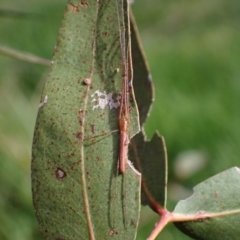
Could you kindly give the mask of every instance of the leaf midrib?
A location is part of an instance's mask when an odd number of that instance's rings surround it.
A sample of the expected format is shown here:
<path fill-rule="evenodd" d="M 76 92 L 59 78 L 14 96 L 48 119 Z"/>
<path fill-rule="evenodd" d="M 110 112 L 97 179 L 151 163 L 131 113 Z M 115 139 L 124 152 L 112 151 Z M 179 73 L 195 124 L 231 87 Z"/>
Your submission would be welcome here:
<path fill-rule="evenodd" d="M 88 228 L 89 234 L 89 239 L 91 240 L 95 240 L 94 228 L 92 223 L 90 209 L 88 196 L 87 189 L 85 170 L 84 146 L 83 142 L 85 137 L 85 119 L 87 108 L 87 104 L 88 102 L 90 89 L 91 85 L 89 84 L 88 83 L 86 92 L 84 95 L 84 103 L 83 114 L 84 112 L 82 119 L 81 130 L 82 136 L 80 150 L 80 156 L 82 160 L 80 164 L 81 165 L 80 169 L 82 181 L 83 193 L 84 204 L 87 221 Z M 98 10 L 98 4 L 96 4 L 95 28 L 93 33 L 94 37 L 92 51 L 92 59 L 91 70 L 90 74 L 89 79 L 92 80 L 92 78 L 94 70 L 94 66 L 96 51 L 96 29 Z"/>

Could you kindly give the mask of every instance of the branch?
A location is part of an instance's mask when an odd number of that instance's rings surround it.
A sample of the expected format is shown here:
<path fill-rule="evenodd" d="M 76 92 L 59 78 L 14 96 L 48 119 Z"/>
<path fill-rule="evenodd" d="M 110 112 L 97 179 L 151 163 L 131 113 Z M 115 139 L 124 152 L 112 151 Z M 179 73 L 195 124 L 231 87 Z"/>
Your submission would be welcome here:
<path fill-rule="evenodd" d="M 17 50 L 14 50 L 10 48 L 0 45 L 0 53 L 4 54 L 4 55 L 12 57 L 16 59 L 22 60 L 27 62 L 34 63 L 47 66 L 50 66 L 51 62 L 51 61 L 46 59 L 35 56 L 32 54 L 24 52 L 21 52 Z"/>

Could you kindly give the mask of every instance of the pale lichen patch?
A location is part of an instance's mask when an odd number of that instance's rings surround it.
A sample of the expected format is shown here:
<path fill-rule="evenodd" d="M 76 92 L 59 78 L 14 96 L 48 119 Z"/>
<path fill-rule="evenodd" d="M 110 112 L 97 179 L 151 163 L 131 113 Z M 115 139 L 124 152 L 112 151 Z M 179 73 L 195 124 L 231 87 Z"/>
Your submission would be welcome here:
<path fill-rule="evenodd" d="M 110 109 L 117 108 L 120 106 L 120 101 L 121 97 L 119 94 L 114 100 L 113 96 L 113 92 L 107 93 L 105 92 L 107 91 L 100 92 L 102 91 L 97 90 L 90 96 L 94 99 L 91 102 L 95 104 L 93 107 L 93 110 L 98 108 L 105 109 L 108 105 Z"/>

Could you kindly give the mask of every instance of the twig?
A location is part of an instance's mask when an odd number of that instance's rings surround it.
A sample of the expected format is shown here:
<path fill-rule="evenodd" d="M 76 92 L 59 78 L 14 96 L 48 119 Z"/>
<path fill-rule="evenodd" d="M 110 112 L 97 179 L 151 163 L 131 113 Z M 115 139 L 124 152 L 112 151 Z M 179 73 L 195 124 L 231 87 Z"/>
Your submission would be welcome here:
<path fill-rule="evenodd" d="M 46 59 L 35 56 L 32 54 L 24 52 L 21 52 L 17 50 L 14 50 L 10 48 L 3 46 L 0 45 L 0 53 L 4 54 L 4 55 L 12 57 L 16 59 L 22 60 L 27 62 L 34 63 L 47 66 L 50 66 L 51 62 L 51 61 Z"/>
<path fill-rule="evenodd" d="M 168 223 L 175 222 L 185 222 L 189 221 L 194 222 L 202 222 L 209 219 L 223 217 L 228 215 L 239 214 L 240 210 L 239 209 L 233 210 L 229 210 L 217 213 L 206 212 L 201 210 L 194 214 L 189 214 L 189 215 L 178 213 L 172 213 L 170 212 L 166 209 L 161 209 L 161 213 L 159 211 L 160 219 L 154 227 L 154 228 L 147 240 L 154 240 Z"/>
<path fill-rule="evenodd" d="M 17 18 L 23 19 L 27 19 L 31 18 L 31 20 L 34 19 L 42 19 L 43 17 L 44 16 L 38 13 L 34 13 L 18 11 L 13 10 L 9 9 L 1 9 L 0 7 L 0 17 Z"/>

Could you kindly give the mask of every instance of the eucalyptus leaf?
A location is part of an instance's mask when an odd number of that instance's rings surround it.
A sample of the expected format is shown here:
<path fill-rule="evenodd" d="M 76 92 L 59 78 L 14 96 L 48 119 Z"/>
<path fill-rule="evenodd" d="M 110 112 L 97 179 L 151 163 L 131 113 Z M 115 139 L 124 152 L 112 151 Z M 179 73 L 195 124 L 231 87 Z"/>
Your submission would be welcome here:
<path fill-rule="evenodd" d="M 131 36 L 132 50 L 133 68 L 134 76 L 133 83 L 135 95 L 139 111 L 140 125 L 142 127 L 150 111 L 154 98 L 154 87 L 151 76 L 148 64 L 143 51 L 141 44 L 137 27 L 133 14 L 130 11 L 131 23 Z"/>
<path fill-rule="evenodd" d="M 152 141 L 146 141 L 143 133 L 139 133 L 132 139 L 131 144 L 130 153 L 131 159 L 134 159 L 134 165 L 142 175 L 142 186 L 141 203 L 144 205 L 149 205 L 154 211 L 158 212 L 159 207 L 165 208 L 166 204 L 167 186 L 167 156 L 165 144 L 164 139 L 156 132 L 151 140 Z"/>
<path fill-rule="evenodd" d="M 233 167 L 208 179 L 194 187 L 194 193 L 190 198 L 180 201 L 176 206 L 173 213 L 180 213 L 186 215 L 190 215 L 202 217 L 194 221 L 178 222 L 174 224 L 186 234 L 195 239 L 208 240 L 214 240 L 218 239 L 225 240 L 235 240 L 239 239 L 240 233 L 239 223 L 240 221 L 240 171 L 238 167 Z"/>
<path fill-rule="evenodd" d="M 139 35 L 133 14 L 130 14 L 131 18 L 131 30 L 132 52 L 134 75 L 134 90 L 138 107 L 140 119 L 140 124 L 142 128 L 142 132 L 134 136 L 131 140 L 129 155 L 135 166 L 142 174 L 142 184 L 141 203 L 145 205 L 149 204 L 156 212 L 159 206 L 165 207 L 166 201 L 167 171 L 167 161 L 166 150 L 164 140 L 157 132 L 151 141 L 146 141 L 143 126 L 144 123 L 149 114 L 154 97 L 154 88 L 149 69 L 139 38 Z"/>
<path fill-rule="evenodd" d="M 119 136 L 118 130 L 119 100 L 121 96 L 123 67 L 120 34 L 124 34 L 127 46 L 130 40 L 129 31 L 129 12 L 126 0 L 111 1 L 103 0 L 99 1 L 93 0 L 83 1 L 71 0 L 67 5 L 48 77 L 43 91 L 35 128 L 32 151 L 32 183 L 33 201 L 41 232 L 46 239 L 62 239 L 66 240 L 81 239 L 135 239 L 140 209 L 140 183 L 141 179 L 139 173 L 128 163 L 127 171 L 119 176 L 118 169 Z M 138 113 L 133 93 L 132 95 L 129 132 L 130 137 L 139 131 Z M 121 24 L 120 29 L 116 16 Z"/>

